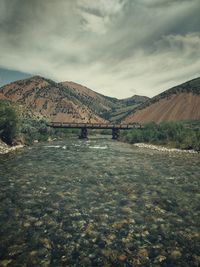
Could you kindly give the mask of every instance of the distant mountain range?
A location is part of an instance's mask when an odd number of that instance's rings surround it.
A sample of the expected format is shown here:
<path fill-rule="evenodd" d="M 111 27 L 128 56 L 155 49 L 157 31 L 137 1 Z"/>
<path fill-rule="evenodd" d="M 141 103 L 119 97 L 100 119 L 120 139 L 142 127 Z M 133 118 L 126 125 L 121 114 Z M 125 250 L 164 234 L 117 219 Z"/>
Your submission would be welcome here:
<path fill-rule="evenodd" d="M 105 96 L 77 83 L 67 81 L 59 83 L 53 81 L 39 76 L 35 76 L 30 78 L 11 83 L 0 88 L 0 100 L 8 100 L 14 102 L 17 106 L 22 108 L 25 113 L 29 111 L 34 116 L 40 118 L 45 118 L 50 121 L 73 122 L 105 123 L 109 121 L 127 123 L 139 122 L 143 123 L 153 121 L 157 122 L 166 121 L 189 120 L 200 120 L 200 78 L 195 79 L 180 85 L 174 87 L 152 98 L 137 95 L 124 99 L 119 99 Z"/>
<path fill-rule="evenodd" d="M 57 83 L 51 80 L 39 76 L 35 76 L 30 78 L 11 83 L 0 88 L 0 100 L 9 100 L 13 102 L 24 106 L 32 111 L 35 116 L 40 117 L 44 117 L 51 121 L 74 122 L 106 123 L 108 120 L 115 121 L 119 120 L 127 115 L 130 110 L 131 110 L 148 99 L 148 97 L 136 96 L 122 100 L 105 96 L 77 83 L 71 82 L 67 82 Z"/>

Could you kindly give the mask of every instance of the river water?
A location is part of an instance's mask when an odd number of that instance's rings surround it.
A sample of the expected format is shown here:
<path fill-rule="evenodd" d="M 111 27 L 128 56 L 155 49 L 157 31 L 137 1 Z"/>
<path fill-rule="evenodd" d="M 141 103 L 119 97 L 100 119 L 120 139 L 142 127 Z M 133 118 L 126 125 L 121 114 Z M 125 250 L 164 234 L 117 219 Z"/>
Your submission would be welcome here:
<path fill-rule="evenodd" d="M 159 152 L 133 146 L 108 139 L 96 138 L 86 141 L 73 138 L 66 141 L 39 144 L 0 158 L 0 266 L 56 266 L 154 266 L 174 266 L 200 266 L 200 193 L 199 189 L 200 175 L 200 156 L 196 155 Z"/>

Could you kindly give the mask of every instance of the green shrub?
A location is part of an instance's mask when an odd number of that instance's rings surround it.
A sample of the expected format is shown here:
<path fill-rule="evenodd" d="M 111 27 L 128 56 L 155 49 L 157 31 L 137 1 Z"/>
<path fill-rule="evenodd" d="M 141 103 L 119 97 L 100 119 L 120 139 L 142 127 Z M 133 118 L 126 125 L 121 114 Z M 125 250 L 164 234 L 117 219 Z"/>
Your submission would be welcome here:
<path fill-rule="evenodd" d="M 17 134 L 17 117 L 16 113 L 14 109 L 9 102 L 4 101 L 0 101 L 0 138 L 6 143 L 10 145 L 11 145 L 13 141 Z"/>
<path fill-rule="evenodd" d="M 146 124 L 143 129 L 136 129 L 125 132 L 121 135 L 121 139 L 130 143 L 145 142 L 145 143 L 160 144 L 172 146 L 183 149 L 194 149 L 200 152 L 200 129 L 197 125 L 197 121 L 195 124 L 195 128 L 190 125 L 190 127 L 182 122 L 163 122 L 159 124 L 152 123 Z"/>
<path fill-rule="evenodd" d="M 34 140 L 43 141 L 47 141 L 49 136 L 51 135 L 51 131 L 49 127 L 47 125 L 45 120 L 39 120 L 31 118 L 26 118 L 28 119 L 23 118 L 21 121 L 20 126 L 20 131 L 21 135 L 23 135 L 25 142 L 28 145 L 32 144 Z"/>

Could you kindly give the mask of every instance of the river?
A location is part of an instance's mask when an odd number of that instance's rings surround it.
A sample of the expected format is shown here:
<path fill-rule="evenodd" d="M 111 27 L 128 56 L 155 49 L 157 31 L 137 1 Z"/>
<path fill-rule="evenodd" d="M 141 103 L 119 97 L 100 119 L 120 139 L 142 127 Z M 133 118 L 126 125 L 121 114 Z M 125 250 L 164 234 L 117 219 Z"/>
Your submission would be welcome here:
<path fill-rule="evenodd" d="M 29 267 L 50 266 L 142 266 L 174 266 L 200 266 L 200 203 L 200 193 L 199 189 L 200 175 L 200 156 L 196 154 L 167 153 L 141 148 L 111 140 L 107 138 L 93 138 L 88 141 L 72 139 L 39 144 L 24 149 L 14 154 L 5 155 L 0 157 L 0 266 L 25 266 Z"/>

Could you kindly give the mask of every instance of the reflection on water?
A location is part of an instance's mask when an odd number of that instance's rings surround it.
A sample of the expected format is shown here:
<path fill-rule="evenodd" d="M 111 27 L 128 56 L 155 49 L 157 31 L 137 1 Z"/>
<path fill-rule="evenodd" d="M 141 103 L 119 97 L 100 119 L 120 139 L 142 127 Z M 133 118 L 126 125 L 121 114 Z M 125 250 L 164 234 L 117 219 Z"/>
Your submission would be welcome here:
<path fill-rule="evenodd" d="M 189 266 L 200 266 L 200 234 L 199 230 L 200 204 L 199 180 L 200 176 L 200 155 L 172 154 L 162 153 L 133 147 L 129 145 L 102 139 L 95 139 L 88 142 L 72 139 L 65 142 L 56 142 L 49 144 L 38 144 L 14 155 L 9 155 L 0 158 L 0 266 L 97 266 Z"/>

